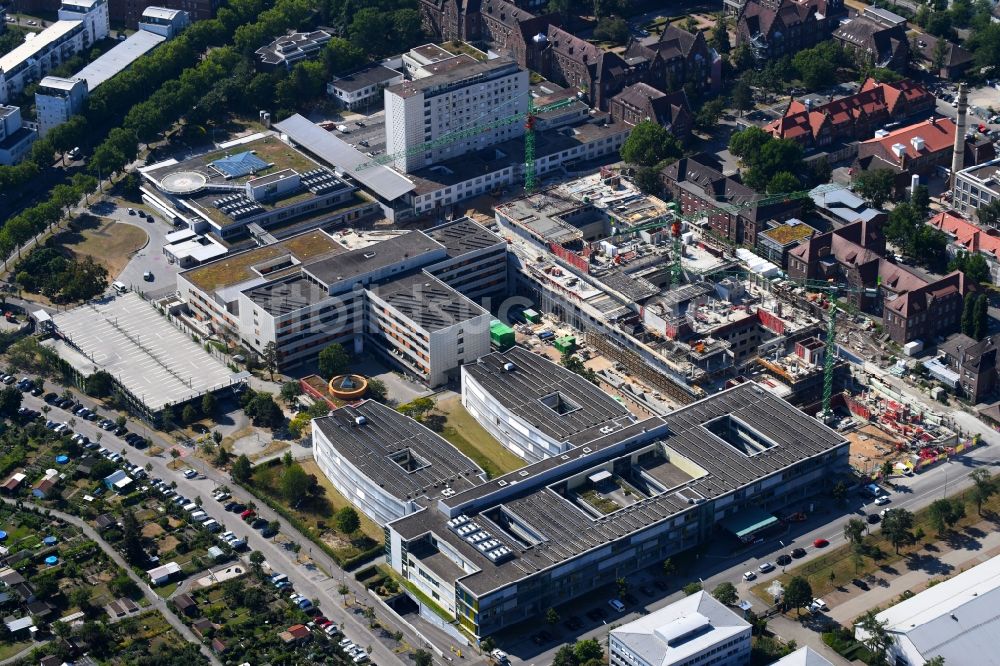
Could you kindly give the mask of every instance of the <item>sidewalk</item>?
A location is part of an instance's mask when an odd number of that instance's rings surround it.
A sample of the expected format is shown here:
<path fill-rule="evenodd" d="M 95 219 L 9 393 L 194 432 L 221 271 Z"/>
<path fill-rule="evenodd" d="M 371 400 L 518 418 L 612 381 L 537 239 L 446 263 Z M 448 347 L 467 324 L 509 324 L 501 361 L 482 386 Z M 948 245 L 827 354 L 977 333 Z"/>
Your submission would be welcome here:
<path fill-rule="evenodd" d="M 928 581 L 952 576 L 991 558 L 1000 552 L 1000 534 L 991 523 L 985 521 L 973 527 L 986 535 L 978 538 L 969 538 L 958 548 L 942 553 L 930 552 L 924 549 L 897 563 L 896 567 L 905 571 L 911 561 L 918 568 L 893 578 L 885 576 L 889 583 L 888 587 L 873 586 L 871 590 L 855 595 L 843 603 L 832 607 L 828 615 L 837 622 L 846 626 L 869 609 L 877 606 L 883 609 L 891 605 L 907 590 L 917 593 L 925 588 Z"/>

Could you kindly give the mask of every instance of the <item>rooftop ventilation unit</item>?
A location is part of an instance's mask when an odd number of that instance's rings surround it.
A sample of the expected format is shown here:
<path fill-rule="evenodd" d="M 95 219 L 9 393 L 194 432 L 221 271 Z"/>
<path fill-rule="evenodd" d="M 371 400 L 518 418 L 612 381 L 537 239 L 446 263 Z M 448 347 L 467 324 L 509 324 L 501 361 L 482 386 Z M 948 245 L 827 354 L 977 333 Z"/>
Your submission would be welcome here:
<path fill-rule="evenodd" d="M 360 426 L 364 425 L 368 422 L 367 421 L 365 416 L 359 415 L 354 420 L 354 422 L 356 426 Z"/>
<path fill-rule="evenodd" d="M 891 148 L 893 152 L 897 158 L 901 159 L 905 156 L 906 152 L 906 148 L 905 144 L 899 143 L 895 143 Z"/>
<path fill-rule="evenodd" d="M 515 371 L 516 367 L 515 363 L 510 362 L 506 362 L 503 366 L 504 373 L 505 372 L 510 373 Z"/>
<path fill-rule="evenodd" d="M 916 151 L 922 151 L 925 147 L 925 140 L 921 137 L 918 136 L 911 139 L 911 144 Z"/>

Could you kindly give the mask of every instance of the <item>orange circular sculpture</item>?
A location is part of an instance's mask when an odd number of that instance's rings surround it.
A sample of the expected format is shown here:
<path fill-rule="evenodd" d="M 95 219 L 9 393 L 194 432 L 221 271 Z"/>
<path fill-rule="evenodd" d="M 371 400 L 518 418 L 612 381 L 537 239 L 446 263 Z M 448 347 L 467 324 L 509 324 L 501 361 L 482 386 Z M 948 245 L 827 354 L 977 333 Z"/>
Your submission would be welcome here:
<path fill-rule="evenodd" d="M 366 392 L 368 387 L 368 382 L 366 378 L 360 375 L 354 374 L 346 374 L 333 377 L 328 384 L 328 390 L 331 396 L 341 400 L 347 401 L 356 400 L 362 398 Z"/>

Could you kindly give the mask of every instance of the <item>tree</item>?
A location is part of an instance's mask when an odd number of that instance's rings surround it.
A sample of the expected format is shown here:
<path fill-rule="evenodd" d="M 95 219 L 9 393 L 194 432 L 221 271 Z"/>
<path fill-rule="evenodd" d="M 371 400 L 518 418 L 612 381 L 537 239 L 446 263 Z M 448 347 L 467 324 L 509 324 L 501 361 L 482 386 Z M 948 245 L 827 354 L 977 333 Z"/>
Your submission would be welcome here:
<path fill-rule="evenodd" d="M 249 561 L 251 566 L 251 570 L 257 575 L 262 574 L 262 565 L 265 560 L 265 556 L 259 551 L 254 550 L 249 555 Z"/>
<path fill-rule="evenodd" d="M 894 175 L 892 171 L 887 169 L 876 169 L 872 170 L 861 170 L 854 176 L 853 183 L 854 189 L 875 208 L 880 208 L 892 193 L 894 182 Z"/>
<path fill-rule="evenodd" d="M 318 356 L 318 365 L 321 376 L 326 377 L 333 377 L 345 373 L 349 366 L 350 360 L 350 356 L 341 344 L 337 343 L 333 343 L 322 350 Z"/>
<path fill-rule="evenodd" d="M 709 43 L 717 52 L 724 55 L 729 53 L 731 49 L 731 45 L 728 30 L 728 19 L 721 13 L 717 15 L 715 24 L 710 32 Z"/>
<path fill-rule="evenodd" d="M 801 184 L 798 178 L 792 173 L 785 171 L 781 171 L 774 175 L 767 184 L 767 194 L 779 194 L 795 192 L 801 188 Z"/>
<path fill-rule="evenodd" d="M 843 480 L 835 482 L 831 490 L 831 496 L 838 504 L 842 504 L 846 500 L 849 490 L 847 485 Z"/>
<path fill-rule="evenodd" d="M 741 117 L 744 112 L 752 109 L 754 105 L 753 93 L 751 88 L 743 79 L 739 79 L 734 86 L 732 93 L 732 103 L 733 107 L 740 111 Z"/>
<path fill-rule="evenodd" d="M 195 407 L 189 403 L 182 409 L 182 421 L 185 425 L 189 425 L 198 420 L 199 416 Z"/>
<path fill-rule="evenodd" d="M 629 39 L 629 30 L 627 22 L 623 19 L 618 17 L 606 17 L 600 19 L 594 29 L 593 34 L 595 39 L 612 43 L 618 45 L 624 44 Z"/>
<path fill-rule="evenodd" d="M 928 187 L 924 185 L 918 185 L 911 194 L 910 202 L 916 212 L 922 217 L 926 217 L 930 209 L 930 199 Z"/>
<path fill-rule="evenodd" d="M 681 147 L 676 138 L 664 127 L 654 122 L 646 120 L 641 122 L 634 126 L 620 151 L 620 155 L 623 160 L 633 165 L 652 167 L 665 159 L 679 157 L 682 153 Z"/>
<path fill-rule="evenodd" d="M 578 662 L 582 665 L 593 660 L 603 660 L 604 656 L 604 652 L 599 643 L 596 639 L 584 639 L 576 642 L 573 647 L 574 654 Z"/>
<path fill-rule="evenodd" d="M 945 658 L 939 655 L 933 657 L 929 659 L 924 662 L 924 666 L 945 666 Z"/>
<path fill-rule="evenodd" d="M 357 512 L 353 507 L 346 506 L 338 510 L 335 516 L 335 520 L 337 528 L 340 532 L 347 535 L 351 535 L 357 532 L 360 528 L 360 519 Z"/>
<path fill-rule="evenodd" d="M 976 300 L 975 309 L 973 315 L 972 337 L 981 341 L 988 331 L 989 322 L 988 305 L 988 297 L 984 294 L 979 294 Z"/>
<path fill-rule="evenodd" d="M 694 121 L 697 128 L 703 131 L 710 132 L 716 127 L 725 109 L 725 103 L 722 97 L 718 97 L 703 103 L 700 109 L 696 112 Z"/>
<path fill-rule="evenodd" d="M 434 403 L 432 399 L 427 397 L 421 397 L 397 407 L 397 411 L 419 422 L 423 421 L 424 417 L 434 408 Z"/>
<path fill-rule="evenodd" d="M 293 507 L 299 504 L 307 495 L 312 483 L 307 473 L 296 463 L 285 469 L 281 476 L 280 486 L 282 495 L 286 498 Z"/>
<path fill-rule="evenodd" d="M 87 377 L 84 383 L 84 389 L 87 394 L 94 397 L 102 398 L 110 396 L 112 392 L 114 384 L 114 379 L 107 371 L 100 370 Z"/>
<path fill-rule="evenodd" d="M 264 348 L 261 355 L 261 360 L 264 368 L 268 370 L 270 379 L 274 380 L 274 374 L 277 369 L 278 356 L 275 342 L 268 342 Z"/>
<path fill-rule="evenodd" d="M 268 521 L 267 529 L 273 534 L 277 534 L 280 530 L 280 522 L 276 520 Z"/>
<path fill-rule="evenodd" d="M 997 484 L 986 469 L 980 468 L 971 472 L 970 477 L 974 484 L 971 490 L 971 499 L 976 505 L 978 515 L 982 515 L 982 505 L 992 496 L 997 493 Z"/>
<path fill-rule="evenodd" d="M 887 622 L 878 620 L 877 615 L 875 610 L 868 610 L 857 624 L 862 630 L 864 637 L 861 642 L 875 655 L 878 663 L 882 663 L 886 652 L 891 646 L 894 640 L 886 628 Z"/>
<path fill-rule="evenodd" d="M 213 392 L 209 392 L 204 394 L 201 401 L 201 411 L 204 416 L 210 418 L 214 415 L 217 408 L 217 400 Z"/>
<path fill-rule="evenodd" d="M 22 397 L 20 390 L 12 387 L 5 387 L 0 393 L 0 415 L 10 417 L 14 416 L 21 407 Z"/>
<path fill-rule="evenodd" d="M 716 586 L 712 592 L 712 596 L 721 603 L 727 605 L 735 605 L 738 600 L 738 595 L 735 586 L 729 582 L 723 582 Z"/>
<path fill-rule="evenodd" d="M 986 227 L 1000 227 L 1000 198 L 987 204 L 980 206 L 976 212 L 979 223 Z M 1000 30 L 1000 25 L 997 29 Z"/>
<path fill-rule="evenodd" d="M 965 295 L 960 327 L 962 333 L 971 337 L 973 330 L 973 321 L 977 296 L 976 292 L 971 291 Z"/>
<path fill-rule="evenodd" d="M 272 394 L 265 392 L 255 392 L 251 390 L 244 393 L 243 399 L 247 398 L 243 405 L 244 412 L 250 417 L 255 426 L 274 428 L 280 426 L 284 420 L 284 414 L 274 400 Z"/>
<path fill-rule="evenodd" d="M 768 143 L 773 137 L 758 127 L 749 127 L 746 129 L 735 132 L 731 135 L 728 148 L 731 153 L 739 158 L 746 164 L 750 164 L 749 160 L 754 155 L 758 154 L 766 143 Z"/>
<path fill-rule="evenodd" d="M 232 478 L 236 481 L 242 483 L 249 481 L 252 476 L 252 466 L 249 459 L 245 454 L 241 454 L 234 462 L 232 466 L 231 473 Z"/>
<path fill-rule="evenodd" d="M 933 501 L 928 508 L 928 513 L 931 523 L 940 537 L 957 523 L 965 515 L 964 504 L 959 500 L 955 500 L 943 498 Z"/>
<path fill-rule="evenodd" d="M 882 532 L 889 540 L 893 545 L 896 553 L 898 554 L 900 546 L 912 543 L 914 539 L 912 532 L 913 523 L 914 521 L 913 514 L 905 509 L 897 508 L 888 510 L 882 520 Z"/>
<path fill-rule="evenodd" d="M 288 381 L 283 383 L 279 394 L 281 398 L 286 404 L 290 405 L 294 403 L 298 396 L 302 394 L 302 390 L 298 381 Z"/>
<path fill-rule="evenodd" d="M 562 645 L 557 651 L 553 657 L 552 666 L 579 666 L 579 663 L 573 651 L 573 646 L 569 645 Z"/>
<path fill-rule="evenodd" d="M 702 583 L 693 581 L 684 586 L 682 590 L 686 596 L 690 596 L 697 593 L 703 589 Z"/>
<path fill-rule="evenodd" d="M 415 666 L 432 666 L 433 662 L 431 653 L 422 649 L 417 649 L 412 655 Z"/>
<path fill-rule="evenodd" d="M 982 255 L 977 252 L 973 253 L 961 252 L 952 259 L 948 266 L 949 271 L 959 270 L 963 272 L 966 278 L 973 284 L 980 284 L 990 280 L 990 272 L 988 263 Z"/>
<path fill-rule="evenodd" d="M 858 518 L 852 518 L 844 525 L 843 532 L 845 540 L 849 541 L 852 545 L 856 546 L 860 545 L 863 541 L 866 528 L 864 521 Z"/>
<path fill-rule="evenodd" d="M 672 559 L 668 557 L 662 562 L 661 568 L 663 575 L 668 577 L 676 573 L 676 566 Z"/>
<path fill-rule="evenodd" d="M 790 607 L 795 608 L 798 614 L 801 608 L 809 605 L 813 598 L 812 588 L 807 579 L 801 576 L 794 576 L 788 583 L 784 592 L 784 599 L 786 604 Z"/>
<path fill-rule="evenodd" d="M 627 579 L 623 577 L 620 577 L 615 580 L 616 586 L 616 590 L 618 598 L 623 598 L 628 594 L 629 586 Z"/>
<path fill-rule="evenodd" d="M 381 380 L 377 378 L 370 378 L 368 381 L 367 397 L 380 402 L 384 402 L 387 398 L 387 389 L 385 383 Z"/>
<path fill-rule="evenodd" d="M 559 614 L 555 608 L 550 607 L 546 613 L 546 622 L 550 625 L 557 625 L 561 618 Z"/>

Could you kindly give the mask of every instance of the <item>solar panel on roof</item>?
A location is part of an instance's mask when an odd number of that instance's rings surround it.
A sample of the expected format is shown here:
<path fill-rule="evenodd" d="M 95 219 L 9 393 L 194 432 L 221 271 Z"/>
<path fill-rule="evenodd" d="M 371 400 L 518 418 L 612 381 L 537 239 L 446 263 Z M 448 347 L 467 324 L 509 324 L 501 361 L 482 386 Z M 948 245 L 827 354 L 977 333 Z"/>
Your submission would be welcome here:
<path fill-rule="evenodd" d="M 267 168 L 269 165 L 250 151 L 246 151 L 215 160 L 210 164 L 228 177 L 233 178 L 245 176 Z"/>

